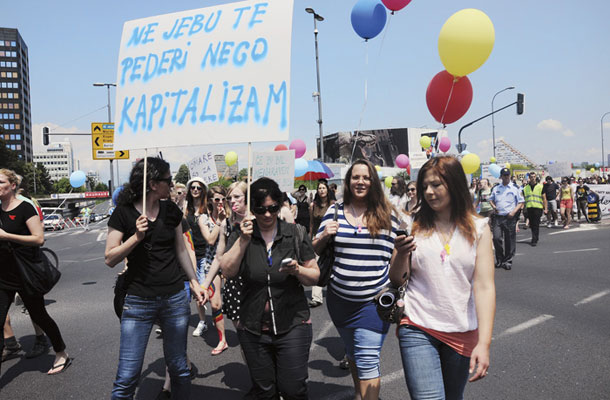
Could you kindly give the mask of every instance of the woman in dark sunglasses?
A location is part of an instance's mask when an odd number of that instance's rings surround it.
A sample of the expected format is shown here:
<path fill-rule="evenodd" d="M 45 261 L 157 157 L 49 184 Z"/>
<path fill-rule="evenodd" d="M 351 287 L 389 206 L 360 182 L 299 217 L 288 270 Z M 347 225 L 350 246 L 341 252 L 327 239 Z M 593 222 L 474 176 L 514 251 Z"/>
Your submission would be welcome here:
<path fill-rule="evenodd" d="M 289 224 L 278 219 L 283 195 L 276 182 L 268 178 L 260 178 L 251 185 L 251 210 L 254 214 L 254 219 L 246 218 L 241 224 L 241 231 L 231 235 L 227 244 L 228 251 L 220 258 L 220 265 L 224 275 L 230 278 L 239 275 L 243 280 L 243 297 L 241 305 L 240 322 L 237 332 L 254 385 L 249 394 L 252 398 L 277 398 L 281 395 L 285 399 L 307 399 L 308 358 L 312 339 L 312 331 L 309 309 L 303 286 L 310 286 L 317 283 L 319 271 L 309 236 L 295 224 Z"/>

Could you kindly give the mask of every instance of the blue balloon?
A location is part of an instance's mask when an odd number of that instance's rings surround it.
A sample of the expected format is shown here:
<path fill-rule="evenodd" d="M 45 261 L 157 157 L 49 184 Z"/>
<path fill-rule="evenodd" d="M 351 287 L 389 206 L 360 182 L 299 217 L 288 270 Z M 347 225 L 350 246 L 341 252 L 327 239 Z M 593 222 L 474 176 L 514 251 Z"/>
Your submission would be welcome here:
<path fill-rule="evenodd" d="M 351 22 L 354 30 L 358 35 L 367 40 L 375 37 L 382 31 L 386 23 L 387 15 L 386 8 L 377 0 L 359 0 L 354 6 L 351 13 Z"/>
<path fill-rule="evenodd" d="M 596 168 L 599 168 L 601 164 L 598 162 L 597 162 L 594 164 Z"/>
<path fill-rule="evenodd" d="M 70 183 L 73 188 L 78 188 L 82 186 L 85 183 L 86 179 L 86 174 L 82 171 L 78 170 L 80 171 L 75 171 L 71 174 L 70 179 Z"/>
<path fill-rule="evenodd" d="M 383 177 L 383 171 L 379 170 L 378 172 L 377 170 L 379 179 L 383 179 L 384 175 Z"/>
<path fill-rule="evenodd" d="M 495 178 L 500 178 L 501 168 L 501 167 L 494 163 L 495 164 L 491 164 L 488 169 L 491 175 Z"/>
<path fill-rule="evenodd" d="M 118 197 L 122 190 L 123 190 L 123 186 L 119 186 L 121 187 L 116 188 L 113 193 L 112 196 L 112 202 L 114 206 L 117 206 L 118 201 Z"/>
<path fill-rule="evenodd" d="M 295 159 L 295 177 L 300 177 L 306 174 L 308 169 L 308 162 L 302 158 L 297 158 L 299 159 Z"/>

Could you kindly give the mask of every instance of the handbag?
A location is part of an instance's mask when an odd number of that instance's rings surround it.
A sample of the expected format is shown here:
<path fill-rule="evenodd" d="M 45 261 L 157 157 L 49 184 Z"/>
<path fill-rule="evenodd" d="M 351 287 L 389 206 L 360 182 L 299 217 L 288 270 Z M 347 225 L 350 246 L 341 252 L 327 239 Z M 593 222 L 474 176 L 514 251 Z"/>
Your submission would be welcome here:
<path fill-rule="evenodd" d="M 403 301 L 404 294 L 408 285 L 408 279 L 404 284 L 397 288 L 394 286 L 389 286 L 384 288 L 376 295 L 374 300 L 375 302 L 377 313 L 382 321 L 392 323 L 399 323 L 404 313 L 404 299 Z"/>
<path fill-rule="evenodd" d="M 43 247 L 16 247 L 10 246 L 26 293 L 30 295 L 37 295 L 41 296 L 47 294 L 55 285 L 61 277 L 61 273 L 58 269 L 59 261 L 58 256 L 50 249 Z"/>
<path fill-rule="evenodd" d="M 320 271 L 320 273 L 318 281 L 317 286 L 324 287 L 328 285 L 330 281 L 332 269 L 335 260 L 334 245 L 334 236 L 330 238 L 325 248 L 319 256 L 318 260 L 318 264 Z M 334 209 L 334 214 L 333 221 L 338 221 L 338 208 L 335 202 Z"/>
<path fill-rule="evenodd" d="M 35 247 L 24 246 L 14 247 L 7 241 L 7 245 L 13 256 L 21 278 L 26 293 L 30 295 L 43 295 L 49 292 L 59 280 L 62 273 L 58 270 L 59 260 L 55 252 L 47 248 L 37 246 Z M 48 253 L 54 261 L 54 265 L 47 255 Z M 0 220 L 0 228 L 4 227 Z"/>

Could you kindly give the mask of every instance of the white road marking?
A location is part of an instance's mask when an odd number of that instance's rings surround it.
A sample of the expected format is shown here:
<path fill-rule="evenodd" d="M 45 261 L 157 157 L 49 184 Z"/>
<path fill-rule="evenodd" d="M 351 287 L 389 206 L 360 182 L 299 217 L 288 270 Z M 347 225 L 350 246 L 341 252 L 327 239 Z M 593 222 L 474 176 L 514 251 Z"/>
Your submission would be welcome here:
<path fill-rule="evenodd" d="M 65 248 L 59 249 L 56 251 L 63 251 L 68 250 L 73 248 L 71 247 L 67 247 Z"/>
<path fill-rule="evenodd" d="M 569 229 L 562 229 L 556 232 L 549 233 L 548 235 L 555 235 L 564 233 L 577 232 L 595 230 L 599 229 L 597 228 L 599 227 L 592 225 L 582 225 L 578 227 L 573 227 Z"/>
<path fill-rule="evenodd" d="M 610 293 L 610 290 L 607 290 L 600 292 L 590 296 L 574 304 L 576 306 L 577 306 L 591 302 L 600 298 Z"/>
<path fill-rule="evenodd" d="M 556 254 L 565 253 L 578 252 L 582 252 L 595 251 L 600 249 L 598 248 L 591 248 L 587 249 L 579 249 L 569 250 L 555 251 L 552 253 Z"/>
<path fill-rule="evenodd" d="M 96 241 L 98 241 L 98 242 L 103 240 L 104 238 L 104 234 L 105 236 L 106 232 L 102 231 L 98 234 Z"/>
<path fill-rule="evenodd" d="M 310 348 L 310 353 L 318 346 L 317 341 L 325 337 L 328 332 L 332 327 L 333 325 L 332 321 L 327 321 L 327 322 L 324 327 L 318 334 L 316 337 L 312 342 L 312 344 Z"/>
<path fill-rule="evenodd" d="M 534 326 L 542 323 L 555 317 L 547 314 L 544 314 L 523 323 L 517 325 L 506 330 L 498 335 L 495 339 L 496 339 L 513 334 L 521 332 Z"/>
<path fill-rule="evenodd" d="M 104 259 L 104 257 L 97 257 L 95 258 L 88 259 L 81 261 L 84 262 L 88 262 Z"/>

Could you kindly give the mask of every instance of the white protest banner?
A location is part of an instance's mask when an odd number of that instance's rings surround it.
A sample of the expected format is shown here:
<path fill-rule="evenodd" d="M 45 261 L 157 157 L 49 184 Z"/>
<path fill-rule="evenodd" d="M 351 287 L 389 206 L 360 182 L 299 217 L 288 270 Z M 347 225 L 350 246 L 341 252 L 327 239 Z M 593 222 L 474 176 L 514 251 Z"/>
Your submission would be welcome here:
<path fill-rule="evenodd" d="M 115 126 L 115 147 L 123 149 L 245 142 L 284 141 L 289 139 L 289 121 L 290 67 L 293 0 L 239 1 L 238 2 L 129 21 L 124 24 L 118 60 Z"/>
<path fill-rule="evenodd" d="M 589 189 L 597 193 L 600 199 L 599 201 L 601 214 L 606 216 L 610 215 L 610 185 L 587 185 Z"/>
<path fill-rule="evenodd" d="M 218 177 L 216 165 L 214 160 L 214 156 L 212 152 L 206 152 L 201 155 L 194 158 L 188 162 L 187 166 L 188 166 L 191 178 L 198 177 L 202 178 L 206 185 L 218 181 Z"/>
<path fill-rule="evenodd" d="M 287 192 L 292 192 L 294 189 L 294 172 L 295 150 L 283 151 L 253 152 L 252 175 L 252 180 L 254 181 L 262 177 L 267 177 L 272 179 L 277 182 L 281 190 Z"/>
<path fill-rule="evenodd" d="M 548 175 L 549 175 L 559 181 L 563 176 L 572 176 L 572 164 L 568 162 L 557 162 L 557 161 L 552 164 L 548 164 L 546 167 L 548 171 Z"/>

